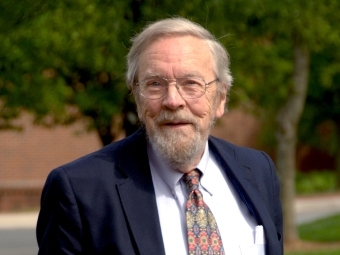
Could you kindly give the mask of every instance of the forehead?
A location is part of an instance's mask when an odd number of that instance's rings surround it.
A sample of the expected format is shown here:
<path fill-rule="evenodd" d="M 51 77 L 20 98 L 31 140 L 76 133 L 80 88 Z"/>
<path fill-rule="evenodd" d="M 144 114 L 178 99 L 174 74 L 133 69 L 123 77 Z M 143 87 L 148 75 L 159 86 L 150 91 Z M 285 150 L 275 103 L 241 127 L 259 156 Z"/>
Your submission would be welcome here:
<path fill-rule="evenodd" d="M 178 76 L 182 72 L 208 72 L 212 70 L 213 64 L 212 54 L 205 40 L 189 35 L 184 36 L 167 36 L 158 38 L 150 43 L 141 54 L 140 59 L 138 74 L 151 72 L 162 72 L 164 71 L 171 72 L 166 74 L 171 76 L 171 73 Z"/>

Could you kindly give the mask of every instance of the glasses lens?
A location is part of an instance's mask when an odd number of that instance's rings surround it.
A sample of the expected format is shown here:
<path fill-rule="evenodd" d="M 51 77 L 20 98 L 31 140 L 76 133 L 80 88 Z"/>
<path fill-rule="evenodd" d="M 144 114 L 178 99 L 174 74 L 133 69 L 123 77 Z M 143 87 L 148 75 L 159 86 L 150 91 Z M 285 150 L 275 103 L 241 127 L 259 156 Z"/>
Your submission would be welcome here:
<path fill-rule="evenodd" d="M 205 82 L 200 78 L 189 77 L 187 78 L 178 78 L 177 80 L 177 84 L 180 88 L 180 92 L 182 96 L 182 97 L 191 99 L 200 97 L 201 96 L 205 93 Z"/>
<path fill-rule="evenodd" d="M 141 95 L 147 98 L 154 99 L 156 99 L 162 97 L 166 92 L 168 82 L 165 80 L 161 78 L 157 77 L 150 77 L 140 82 L 140 91 Z"/>

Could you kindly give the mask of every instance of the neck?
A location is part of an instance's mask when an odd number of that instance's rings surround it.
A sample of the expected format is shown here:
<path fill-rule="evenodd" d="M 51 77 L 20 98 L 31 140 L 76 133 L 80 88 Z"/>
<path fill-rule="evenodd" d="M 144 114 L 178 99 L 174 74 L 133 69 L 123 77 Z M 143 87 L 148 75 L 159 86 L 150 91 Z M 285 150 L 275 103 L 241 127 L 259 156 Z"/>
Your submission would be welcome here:
<path fill-rule="evenodd" d="M 192 160 L 186 164 L 181 167 L 177 168 L 177 170 L 184 173 L 188 173 L 192 171 L 192 170 L 196 168 L 196 167 L 200 161 L 204 153 L 205 147 L 204 147 L 200 154 L 193 160 Z"/>

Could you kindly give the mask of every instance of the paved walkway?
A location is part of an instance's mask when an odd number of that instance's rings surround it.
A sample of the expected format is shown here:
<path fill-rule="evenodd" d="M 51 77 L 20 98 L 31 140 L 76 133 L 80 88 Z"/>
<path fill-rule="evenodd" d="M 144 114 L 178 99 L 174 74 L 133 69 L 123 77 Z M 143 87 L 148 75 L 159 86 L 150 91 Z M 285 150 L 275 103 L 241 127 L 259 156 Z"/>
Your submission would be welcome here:
<path fill-rule="evenodd" d="M 340 214 L 340 193 L 333 193 L 331 194 L 326 194 L 311 196 L 301 196 L 297 198 L 295 202 L 296 216 L 296 220 L 297 224 L 305 223 L 313 221 L 322 218 L 337 214 Z"/>
<path fill-rule="evenodd" d="M 0 213 L 0 229 L 6 229 L 25 228 L 35 228 L 38 215 L 38 212 L 34 211 L 34 212 L 14 213 Z"/>
<path fill-rule="evenodd" d="M 340 193 L 333 194 L 329 194 L 313 196 L 303 196 L 296 198 L 295 204 L 296 214 L 296 220 L 297 224 L 305 223 L 321 218 L 336 214 L 340 214 Z M 35 228 L 38 214 L 35 210 L 34 212 L 16 213 L 0 213 L 0 229 L 30 228 Z"/>

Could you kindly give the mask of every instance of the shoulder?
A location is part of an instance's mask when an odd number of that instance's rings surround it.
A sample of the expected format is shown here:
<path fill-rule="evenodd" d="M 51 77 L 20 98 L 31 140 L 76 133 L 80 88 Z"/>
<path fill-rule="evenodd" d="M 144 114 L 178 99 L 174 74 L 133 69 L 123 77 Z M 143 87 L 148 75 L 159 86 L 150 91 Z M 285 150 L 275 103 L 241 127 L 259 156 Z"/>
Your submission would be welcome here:
<path fill-rule="evenodd" d="M 221 164 L 232 168 L 236 166 L 242 166 L 243 169 L 248 169 L 252 173 L 253 179 L 257 181 L 260 186 L 265 184 L 269 182 L 273 182 L 277 183 L 278 181 L 275 166 L 272 160 L 265 152 L 246 147 L 238 146 L 224 140 L 214 137 L 209 137 L 209 147 L 212 152 Z"/>
<path fill-rule="evenodd" d="M 212 150 L 217 152 L 223 156 L 226 156 L 231 157 L 237 161 L 241 163 L 249 162 L 250 164 L 256 162 L 257 164 L 262 160 L 267 161 L 265 162 L 270 163 L 271 159 L 269 157 L 265 152 L 258 150 L 246 147 L 238 146 L 222 139 L 216 137 L 210 136 L 209 139 L 209 145 Z"/>
<path fill-rule="evenodd" d="M 114 175 L 123 177 L 124 174 L 119 171 L 120 170 L 119 165 L 122 158 L 127 157 L 136 153 L 144 149 L 145 151 L 145 137 L 143 132 L 139 130 L 134 134 L 128 137 L 116 142 L 114 142 L 104 147 L 99 150 L 84 156 L 66 164 L 60 166 L 53 170 L 50 174 L 50 176 L 66 175 L 67 177 L 72 178 L 80 177 L 83 178 L 92 178 L 94 179 L 107 176 L 108 175 Z"/>

